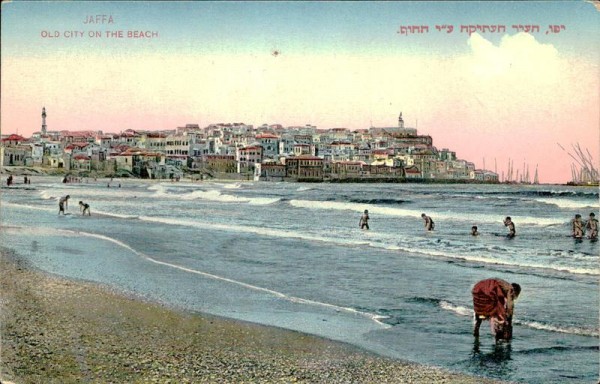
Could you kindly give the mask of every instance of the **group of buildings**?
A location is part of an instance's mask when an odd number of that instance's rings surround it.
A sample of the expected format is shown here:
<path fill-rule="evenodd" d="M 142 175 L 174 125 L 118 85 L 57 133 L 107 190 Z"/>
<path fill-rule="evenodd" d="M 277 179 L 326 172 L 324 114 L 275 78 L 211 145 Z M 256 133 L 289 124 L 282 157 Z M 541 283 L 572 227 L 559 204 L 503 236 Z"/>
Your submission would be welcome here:
<path fill-rule="evenodd" d="M 52 168 L 79 175 L 92 175 L 129 176 L 147 178 L 177 178 L 186 175 L 196 178 L 210 177 L 278 181 L 457 181 L 498 182 L 498 175 L 493 172 L 476 169 L 474 163 L 456 158 L 456 153 L 447 149 L 437 150 L 431 136 L 418 134 L 415 128 L 405 127 L 401 112 L 396 126 L 352 130 L 345 128 L 318 129 L 311 125 L 284 127 L 278 124 L 255 126 L 242 123 L 212 124 L 203 128 L 196 124 L 160 131 L 142 131 L 129 129 L 119 133 L 104 133 L 100 131 L 51 131 L 47 129 L 45 108 L 42 109 L 42 129 L 28 138 L 14 134 L 2 136 L 0 150 L 1 166 L 22 166 Z"/>

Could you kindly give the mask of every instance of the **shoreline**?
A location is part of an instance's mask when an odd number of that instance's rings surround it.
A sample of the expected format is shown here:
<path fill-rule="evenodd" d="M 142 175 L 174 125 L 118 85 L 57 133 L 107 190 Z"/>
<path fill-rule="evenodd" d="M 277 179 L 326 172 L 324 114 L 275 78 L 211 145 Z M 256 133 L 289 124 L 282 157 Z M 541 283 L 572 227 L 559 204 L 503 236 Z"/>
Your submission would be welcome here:
<path fill-rule="evenodd" d="M 0 249 L 0 267 L 3 271 L 0 283 L 0 381 L 4 383 L 61 382 L 220 382 L 272 383 L 278 382 L 329 383 L 500 383 L 496 380 L 450 372 L 442 369 L 382 357 L 354 346 L 298 332 L 199 313 L 184 312 L 116 293 L 107 288 L 91 283 L 70 280 L 36 270 L 6 249 Z"/>
<path fill-rule="evenodd" d="M 350 184 L 354 183 L 363 184 L 408 184 L 431 185 L 452 185 L 456 184 L 475 185 L 512 185 L 549 186 L 582 187 L 598 187 L 598 183 L 576 183 L 572 182 L 558 183 L 542 183 L 536 184 L 530 183 L 490 182 L 475 180 L 433 179 L 412 178 L 408 179 L 404 178 L 379 178 L 375 177 L 363 178 L 351 178 L 331 178 L 320 180 L 280 180 L 289 183 L 316 184 L 324 183 L 329 184 Z M 94 178 L 103 179 L 128 180 L 134 180 L 150 182 L 167 182 L 173 180 L 167 179 L 147 179 L 136 177 L 126 177 L 107 174 L 109 173 L 94 171 L 96 176 L 78 176 L 78 171 L 67 171 L 61 169 L 21 166 L 2 166 L 0 169 L 0 176 L 10 175 L 19 177 L 26 176 L 49 177 L 63 177 L 70 174 L 74 176 L 89 179 Z M 231 173 L 225 173 L 221 174 L 217 173 L 217 177 L 213 177 L 206 179 L 202 179 L 194 178 L 195 173 L 186 173 L 179 181 L 198 183 L 209 182 L 248 182 L 253 181 L 243 174 Z M 4 187 L 6 183 L 3 179 L 1 185 Z M 267 180 L 259 180 L 265 182 L 274 182 Z"/>

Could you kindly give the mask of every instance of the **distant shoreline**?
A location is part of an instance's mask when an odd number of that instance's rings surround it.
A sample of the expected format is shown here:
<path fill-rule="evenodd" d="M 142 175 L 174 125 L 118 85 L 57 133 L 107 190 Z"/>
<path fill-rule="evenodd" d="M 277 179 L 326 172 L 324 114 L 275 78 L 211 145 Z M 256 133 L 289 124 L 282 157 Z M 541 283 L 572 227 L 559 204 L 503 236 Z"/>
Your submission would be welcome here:
<path fill-rule="evenodd" d="M 528 184 L 524 183 L 489 182 L 485 181 L 473 180 L 441 179 L 431 179 L 413 178 L 409 179 L 391 178 L 330 178 L 323 180 L 282 180 L 286 182 L 309 183 L 321 183 L 342 184 L 346 183 L 381 184 L 457 184 L 480 185 L 515 185 L 519 186 L 536 185 L 547 185 L 581 187 L 598 187 L 597 183 L 577 183 L 569 182 L 557 184 L 553 183 Z M 56 177 L 72 176 L 87 179 L 93 178 L 108 179 L 112 178 L 119 179 L 127 179 L 158 182 L 166 182 L 171 179 L 150 179 L 135 177 L 123 177 L 97 172 L 93 175 L 79 175 L 75 172 L 69 172 L 62 169 L 43 168 L 39 167 L 11 166 L 3 166 L 0 172 L 0 175 Z M 249 181 L 246 175 L 226 173 L 221 174 L 215 173 L 215 177 L 204 179 L 194 178 L 194 174 L 188 173 L 180 180 L 196 182 L 208 181 L 223 182 L 240 182 Z M 3 177 L 2 184 L 5 187 L 6 182 Z"/>

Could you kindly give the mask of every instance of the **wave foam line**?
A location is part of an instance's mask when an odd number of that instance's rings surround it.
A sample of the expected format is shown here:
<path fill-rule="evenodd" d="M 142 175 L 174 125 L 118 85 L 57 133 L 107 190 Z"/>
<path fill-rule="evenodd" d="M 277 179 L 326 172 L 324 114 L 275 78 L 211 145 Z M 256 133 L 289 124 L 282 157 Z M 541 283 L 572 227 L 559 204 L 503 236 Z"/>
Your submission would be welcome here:
<path fill-rule="evenodd" d="M 451 253 L 447 251 L 441 251 L 422 249 L 415 251 L 415 247 L 392 246 L 370 242 L 363 240 L 355 240 L 327 237 L 305 234 L 283 230 L 271 229 L 259 227 L 248 227 L 244 226 L 207 223 L 186 220 L 154 217 L 146 216 L 140 216 L 139 219 L 144 221 L 155 222 L 172 225 L 182 225 L 205 229 L 216 229 L 231 232 L 256 234 L 262 236 L 285 238 L 295 238 L 304 240 L 317 241 L 336 244 L 344 246 L 365 246 L 363 245 L 391 250 L 398 250 L 412 254 L 417 253 L 429 256 L 440 257 L 478 263 L 500 265 L 548 270 L 548 269 L 575 274 L 590 275 L 600 275 L 600 269 L 573 268 L 561 266 L 553 266 L 545 264 L 525 263 L 517 263 L 477 256 L 468 256 L 463 253 L 457 254 Z"/>
<path fill-rule="evenodd" d="M 72 235 L 80 235 L 94 238 L 114 243 L 119 246 L 126 249 L 140 257 L 150 262 L 176 269 L 186 272 L 237 285 L 253 290 L 270 294 L 277 297 L 290 302 L 319 306 L 345 312 L 356 314 L 370 319 L 379 324 L 385 328 L 389 328 L 390 326 L 379 321 L 382 316 L 366 312 L 359 311 L 349 307 L 345 307 L 287 295 L 277 291 L 266 288 L 253 285 L 221 276 L 166 262 L 155 259 L 139 251 L 119 240 L 103 235 L 80 231 L 76 231 L 61 229 L 52 229 L 52 234 L 61 233 Z M 20 227 L 10 227 L 16 229 Z"/>
<path fill-rule="evenodd" d="M 169 188 L 162 185 L 158 185 L 148 188 L 154 192 L 152 196 L 158 198 L 167 198 L 177 200 L 202 200 L 229 203 L 246 203 L 252 205 L 267 205 L 275 203 L 281 200 L 280 198 L 258 197 L 245 197 L 227 194 L 223 194 L 218 190 L 213 189 L 205 190 L 199 189 L 188 193 L 178 194 L 170 193 Z M 226 189 L 236 189 L 241 187 L 241 185 L 238 187 L 231 187 Z"/>
<path fill-rule="evenodd" d="M 171 225 L 177 225 L 188 226 L 197 228 L 218 230 L 230 232 L 255 234 L 263 236 L 283 238 L 293 238 L 305 240 L 333 243 L 341 245 L 367 245 L 370 243 L 363 240 L 354 241 L 350 240 L 341 241 L 338 239 L 284 230 L 261 227 L 252 227 L 239 225 L 227 224 L 209 223 L 179 219 L 158 217 L 146 216 L 140 216 L 139 219 L 143 221 L 154 222 Z"/>
<path fill-rule="evenodd" d="M 462 316 L 473 316 L 473 310 L 469 308 L 461 306 L 458 306 L 446 301 L 441 301 L 440 300 L 439 305 L 442 309 L 450 311 Z"/>
<path fill-rule="evenodd" d="M 599 337 L 600 333 L 596 330 L 596 331 L 588 329 L 577 327 L 561 327 L 542 323 L 533 321 L 520 321 L 516 320 L 514 324 L 519 324 L 535 329 L 553 332 L 579 335 L 586 336 Z"/>
<path fill-rule="evenodd" d="M 345 210 L 357 212 L 362 212 L 367 208 L 371 214 L 399 217 L 411 217 L 421 220 L 421 216 L 422 210 L 394 208 L 387 206 L 381 206 L 374 204 L 330 201 L 289 200 L 289 204 L 294 207 L 321 210 Z M 501 225 L 504 218 L 501 214 L 496 216 L 477 214 L 470 214 L 451 212 L 430 212 L 436 222 L 444 220 L 453 221 L 462 221 L 472 223 L 497 223 Z M 559 225 L 567 223 L 566 219 L 558 218 L 544 218 L 525 216 L 512 216 L 512 221 L 521 225 L 539 225 L 544 226 Z"/>
<path fill-rule="evenodd" d="M 238 183 L 233 183 L 235 184 L 222 184 L 222 187 L 225 189 L 237 189 L 241 188 L 242 184 Z"/>
<path fill-rule="evenodd" d="M 216 190 L 211 190 L 205 191 L 201 190 L 197 190 L 187 194 L 181 195 L 181 199 L 186 200 L 193 200 L 197 199 L 204 200 L 220 202 L 237 203 L 247 203 L 251 205 L 268 205 L 280 201 L 280 198 L 254 197 L 243 197 L 232 195 L 227 194 L 223 194 Z"/>
<path fill-rule="evenodd" d="M 462 253 L 457 253 L 420 248 L 416 251 L 414 246 L 403 246 L 359 240 L 344 239 L 337 237 L 326 237 L 295 232 L 261 227 L 250 227 L 238 225 L 232 225 L 200 222 L 178 219 L 144 216 L 126 215 L 100 211 L 96 211 L 97 215 L 127 219 L 138 219 L 144 221 L 173 225 L 188 226 L 197 228 L 219 230 L 229 232 L 257 234 L 255 235 L 282 238 L 291 238 L 337 244 L 343 246 L 366 246 L 394 251 L 400 251 L 412 254 L 418 253 L 427 256 L 459 260 L 477 263 L 547 270 L 551 270 L 581 275 L 600 275 L 600 268 L 592 269 L 561 266 L 554 266 L 546 264 L 526 263 L 518 263 L 477 256 L 469 256 Z M 4 204 L 16 207 L 40 210 L 51 212 L 53 208 L 28 206 L 11 203 Z"/>
<path fill-rule="evenodd" d="M 592 330 L 578 327 L 563 327 L 532 321 L 523 321 L 515 320 L 514 323 L 520 325 L 539 330 L 560 333 L 598 337 L 600 332 Z M 440 301 L 439 306 L 443 309 L 452 312 L 461 316 L 471 317 L 473 316 L 473 312 L 472 308 L 456 305 L 446 301 Z"/>
<path fill-rule="evenodd" d="M 580 209 L 587 208 L 598 209 L 599 204 L 598 200 L 590 201 L 584 201 L 572 199 L 567 199 L 545 198 L 536 198 L 535 201 L 546 204 L 555 206 L 560 208 L 573 209 Z"/>
<path fill-rule="evenodd" d="M 560 272 L 564 272 L 583 275 L 600 275 L 600 268 L 596 269 L 576 268 L 561 266 L 554 266 L 547 264 L 523 263 L 519 263 L 477 256 L 468 256 L 463 253 L 459 254 L 455 254 L 445 251 L 439 251 L 423 249 L 416 251 L 412 248 L 397 246 L 395 249 L 409 253 L 418 253 L 436 257 L 442 257 L 448 259 L 456 259 L 470 262 L 488 264 L 501 265 L 505 266 L 529 268 L 548 270 L 552 270 Z"/>

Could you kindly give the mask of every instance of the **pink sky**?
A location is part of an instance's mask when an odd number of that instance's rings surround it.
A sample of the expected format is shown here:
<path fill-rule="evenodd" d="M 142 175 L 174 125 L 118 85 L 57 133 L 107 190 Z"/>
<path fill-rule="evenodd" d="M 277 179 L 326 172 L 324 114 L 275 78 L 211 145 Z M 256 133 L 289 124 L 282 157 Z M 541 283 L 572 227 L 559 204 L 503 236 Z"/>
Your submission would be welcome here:
<path fill-rule="evenodd" d="M 58 52 L 52 56 L 27 56 L 2 58 L 2 134 L 17 133 L 26 136 L 40 130 L 42 105 L 48 110 L 48 130 L 101 130 L 105 132 L 118 132 L 129 128 L 142 130 L 171 129 L 191 122 L 203 126 L 220 122 L 243 122 L 255 125 L 279 123 L 285 126 L 311 124 L 321 128 L 344 127 L 352 129 L 396 125 L 398 113 L 402 111 L 407 125 L 433 137 L 435 147 L 455 150 L 459 158 L 475 162 L 478 168 L 494 169 L 496 159 L 500 175 L 511 158 L 519 170 L 525 161 L 533 174 L 537 163 L 541 183 L 563 183 L 571 179 L 571 159 L 556 143 L 568 149 L 577 142 L 589 150 L 597 162 L 599 158 L 599 64 L 559 52 L 553 45 L 539 43 L 532 34 L 506 35 L 497 45 L 477 34 L 465 39 L 469 49 L 465 54 L 443 57 L 410 52 L 379 56 L 352 54 L 279 55 L 223 54 L 172 54 L 168 56 L 150 53 L 113 55 Z"/>

